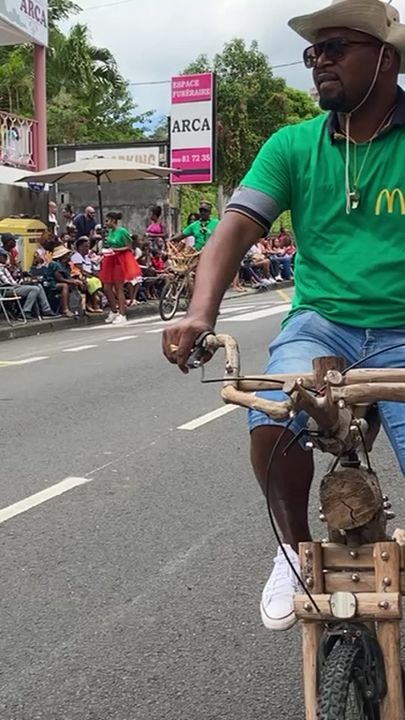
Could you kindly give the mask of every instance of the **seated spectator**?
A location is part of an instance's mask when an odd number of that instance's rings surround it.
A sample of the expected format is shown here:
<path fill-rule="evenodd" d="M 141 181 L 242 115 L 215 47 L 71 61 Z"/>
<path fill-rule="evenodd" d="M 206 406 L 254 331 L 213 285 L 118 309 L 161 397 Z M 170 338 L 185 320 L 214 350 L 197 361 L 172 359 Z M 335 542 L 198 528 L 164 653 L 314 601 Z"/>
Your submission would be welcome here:
<path fill-rule="evenodd" d="M 81 279 L 71 277 L 70 261 L 71 253 L 69 249 L 61 245 L 56 247 L 53 253 L 53 257 L 46 270 L 47 291 L 50 297 L 55 301 L 56 296 L 60 294 L 62 313 L 67 317 L 73 317 L 74 313 L 70 310 L 69 306 L 70 294 L 76 292 L 84 291 L 85 287 Z"/>
<path fill-rule="evenodd" d="M 157 295 L 160 296 L 161 292 L 166 281 L 168 276 L 169 270 L 167 260 L 167 256 L 163 255 L 162 250 L 153 250 L 152 253 L 151 262 L 152 266 L 156 273 L 156 282 L 153 288 L 157 290 Z"/>
<path fill-rule="evenodd" d="M 90 313 L 99 313 L 103 312 L 100 308 L 101 300 L 100 291 L 102 287 L 102 283 L 96 275 L 90 255 L 90 240 L 85 236 L 78 239 L 75 244 L 75 251 L 72 255 L 70 261 L 72 269 L 76 269 L 78 273 L 77 277 L 82 280 L 86 288 L 86 310 Z M 72 271 L 72 276 L 75 274 Z"/>
<path fill-rule="evenodd" d="M 157 273 L 152 264 L 150 241 L 146 241 L 141 244 L 142 254 L 138 261 L 142 272 L 143 284 L 146 300 L 152 300 L 156 298 L 154 287 L 157 281 Z"/>
<path fill-rule="evenodd" d="M 73 252 L 75 248 L 76 237 L 76 233 L 71 233 L 65 232 L 59 236 L 59 244 L 63 245 Z"/>
<path fill-rule="evenodd" d="M 96 240 L 95 250 L 101 255 L 103 250 L 105 233 L 101 224 L 97 224 L 95 228 L 94 234 L 90 235 L 90 241 L 92 242 L 94 237 Z"/>
<path fill-rule="evenodd" d="M 291 265 L 292 271 L 294 268 L 294 264 L 296 252 L 296 247 L 291 236 L 287 233 L 285 233 L 284 238 L 280 241 L 280 245 L 283 250 L 285 255 L 291 258 Z"/>
<path fill-rule="evenodd" d="M 258 249 L 265 257 L 269 259 L 270 263 L 270 273 L 272 278 L 277 282 L 281 282 L 282 280 L 280 269 L 280 265 L 276 256 L 272 252 L 271 248 L 271 244 L 265 233 L 257 245 Z"/>
<path fill-rule="evenodd" d="M 133 278 L 128 280 L 125 288 L 127 297 L 126 301 L 127 307 L 138 305 L 142 287 L 142 271 L 139 265 L 139 261 L 142 255 L 142 251 L 140 247 L 139 239 L 136 234 L 131 234 L 131 251 L 136 260 L 139 271 Z"/>
<path fill-rule="evenodd" d="M 91 261 L 93 269 L 94 274 L 98 275 L 101 265 L 101 257 L 102 241 L 102 237 L 98 237 L 95 233 L 90 239 L 90 244 L 89 257 Z M 101 242 L 101 247 L 100 244 L 100 240 Z"/>
<path fill-rule="evenodd" d="M 158 274 L 167 274 L 167 261 L 163 258 L 163 254 L 161 250 L 152 250 L 151 259 L 151 264 Z"/>
<path fill-rule="evenodd" d="M 139 261 L 143 253 L 142 252 L 140 240 L 138 235 L 136 234 L 132 234 L 131 238 L 132 236 L 131 248 L 136 260 Z"/>
<path fill-rule="evenodd" d="M 152 249 L 163 249 L 165 246 L 165 239 L 167 235 L 165 226 L 161 219 L 162 211 L 161 206 L 153 206 L 151 213 L 151 223 L 147 226 L 145 235 L 147 239 L 151 241 Z"/>
<path fill-rule="evenodd" d="M 51 258 L 51 254 L 49 251 L 49 232 L 45 231 L 38 239 L 38 246 L 34 253 L 32 264 L 32 268 L 39 270 L 44 269 L 48 265 Z"/>
<path fill-rule="evenodd" d="M 8 254 L 8 258 L 10 267 L 14 272 L 20 269 L 20 262 L 16 239 L 15 236 L 10 233 L 3 233 L 1 236 L 2 247 L 5 249 Z"/>
<path fill-rule="evenodd" d="M 25 316 L 28 320 L 32 318 L 32 312 L 37 302 L 42 316 L 47 317 L 56 317 L 51 308 L 44 289 L 40 284 L 31 281 L 31 284 L 25 281 L 17 282 L 7 266 L 8 258 L 8 253 L 4 248 L 0 248 L 0 284 L 3 286 L 9 286 L 14 289 L 10 293 L 10 297 L 16 292 L 24 301 L 23 308 Z"/>
<path fill-rule="evenodd" d="M 275 258 L 280 265 L 282 278 L 285 280 L 291 280 L 291 265 L 292 261 L 290 256 L 286 254 L 285 248 L 281 247 L 279 238 L 277 237 L 272 239 L 271 244 L 271 256 Z"/>
<path fill-rule="evenodd" d="M 250 264 L 255 272 L 258 271 L 263 276 L 262 285 L 271 285 L 275 283 L 275 279 L 271 277 L 270 268 L 270 259 L 265 257 L 261 251 L 258 245 L 253 245 L 245 256 L 245 260 Z"/>

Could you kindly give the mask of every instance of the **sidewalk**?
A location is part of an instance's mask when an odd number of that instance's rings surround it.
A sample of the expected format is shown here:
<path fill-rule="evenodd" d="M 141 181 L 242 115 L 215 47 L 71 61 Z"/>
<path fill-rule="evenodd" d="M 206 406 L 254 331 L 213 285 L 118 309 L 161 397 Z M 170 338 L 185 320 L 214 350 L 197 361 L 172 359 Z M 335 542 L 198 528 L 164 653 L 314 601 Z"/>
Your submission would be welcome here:
<path fill-rule="evenodd" d="M 0 322 L 0 342 L 12 339 L 31 336 L 88 325 L 101 324 L 106 320 L 107 312 L 103 314 L 87 315 L 81 318 L 71 318 L 45 319 L 41 321 L 31 321 L 24 325 L 19 325 L 11 327 L 2 319 Z M 252 295 L 272 293 L 277 290 L 281 290 L 293 286 L 293 281 L 286 281 L 271 287 L 266 291 L 249 288 L 246 293 L 240 293 L 230 290 L 226 292 L 224 300 L 228 300 L 238 298 L 245 298 Z M 128 319 L 132 320 L 139 317 L 143 317 L 152 316 L 158 314 L 158 301 L 150 301 L 128 309 L 127 313 Z"/>

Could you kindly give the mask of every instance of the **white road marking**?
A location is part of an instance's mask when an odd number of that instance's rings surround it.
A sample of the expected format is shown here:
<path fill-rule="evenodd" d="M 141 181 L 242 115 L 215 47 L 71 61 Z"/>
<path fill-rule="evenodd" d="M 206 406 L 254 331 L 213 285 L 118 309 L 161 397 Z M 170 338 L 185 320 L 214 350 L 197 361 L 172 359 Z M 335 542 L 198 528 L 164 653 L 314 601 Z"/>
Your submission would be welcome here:
<path fill-rule="evenodd" d="M 284 313 L 291 308 L 290 303 L 284 303 L 277 306 L 274 306 L 260 310 L 257 310 L 250 312 L 223 319 L 224 322 L 248 322 L 264 318 L 270 316 Z M 221 316 L 218 321 L 221 322 Z"/>
<path fill-rule="evenodd" d="M 115 338 L 111 338 L 106 341 L 108 342 L 122 342 L 124 341 L 138 338 L 138 335 L 125 335 L 127 336 L 122 336 Z"/>
<path fill-rule="evenodd" d="M 197 418 L 182 425 L 177 427 L 177 429 L 182 430 L 193 430 L 198 428 L 232 411 L 236 410 L 239 406 L 230 404 L 229 405 L 225 405 L 217 409 L 203 415 Z"/>
<path fill-rule="evenodd" d="M 81 485 L 91 482 L 92 478 L 78 477 L 67 477 L 62 481 L 13 504 L 0 510 L 0 524 L 41 504 L 70 490 Z"/>
<path fill-rule="evenodd" d="M 75 347 L 71 348 L 67 348 L 61 351 L 64 352 L 78 352 L 83 351 L 89 349 L 96 348 L 99 346 L 95 345 L 84 345 Z"/>
<path fill-rule="evenodd" d="M 15 361 L 10 361 L 11 366 L 12 365 L 24 365 L 33 363 L 44 360 L 49 358 L 49 356 L 36 356 L 24 359 Z"/>
<path fill-rule="evenodd" d="M 221 322 L 221 318 L 226 319 L 222 317 L 227 314 L 237 313 L 236 317 L 239 317 L 239 313 L 243 310 L 249 309 L 256 306 L 250 303 L 249 305 L 233 307 L 231 308 L 228 307 L 224 309 L 221 308 L 219 319 Z M 157 329 L 145 330 L 145 334 L 150 334 L 162 332 L 164 328 L 174 324 L 177 322 L 177 318 L 181 315 L 184 315 L 184 313 L 177 313 L 175 319 L 168 321 L 163 321 L 152 323 L 155 325 L 162 325 L 164 326 Z M 271 307 L 275 308 L 275 305 L 278 309 L 281 305 L 281 303 L 276 301 L 276 304 L 272 303 Z M 268 303 L 266 303 L 265 308 L 267 314 L 269 308 Z M 259 306 L 263 308 L 263 305 Z M 279 312 L 283 312 L 280 309 Z"/>
<path fill-rule="evenodd" d="M 225 314 L 229 314 L 234 312 L 238 312 L 255 306 L 251 304 L 247 305 L 237 306 L 222 308 L 224 307 L 221 307 L 220 312 L 221 315 Z"/>

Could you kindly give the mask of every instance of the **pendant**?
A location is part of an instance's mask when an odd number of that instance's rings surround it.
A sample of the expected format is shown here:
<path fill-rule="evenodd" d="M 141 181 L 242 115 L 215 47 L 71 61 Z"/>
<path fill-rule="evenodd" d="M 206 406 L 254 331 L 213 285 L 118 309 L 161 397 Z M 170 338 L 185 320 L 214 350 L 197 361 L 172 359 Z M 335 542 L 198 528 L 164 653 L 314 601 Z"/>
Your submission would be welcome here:
<path fill-rule="evenodd" d="M 360 194 L 359 192 L 356 188 L 354 191 L 350 192 L 349 196 L 350 208 L 352 210 L 357 210 L 360 204 Z"/>

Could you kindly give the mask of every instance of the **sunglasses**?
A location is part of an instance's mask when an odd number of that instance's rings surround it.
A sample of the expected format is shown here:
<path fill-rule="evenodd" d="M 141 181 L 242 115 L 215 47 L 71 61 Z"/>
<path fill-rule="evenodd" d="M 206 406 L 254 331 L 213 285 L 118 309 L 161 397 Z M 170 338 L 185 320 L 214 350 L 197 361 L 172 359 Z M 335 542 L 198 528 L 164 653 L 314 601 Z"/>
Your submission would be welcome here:
<path fill-rule="evenodd" d="M 327 60 L 334 61 L 338 61 L 345 57 L 351 46 L 360 45 L 376 45 L 378 41 L 373 40 L 367 41 L 351 41 L 341 38 L 333 38 L 319 42 L 305 49 L 303 56 L 304 63 L 307 68 L 311 69 L 316 67 L 318 60 L 323 54 Z"/>

